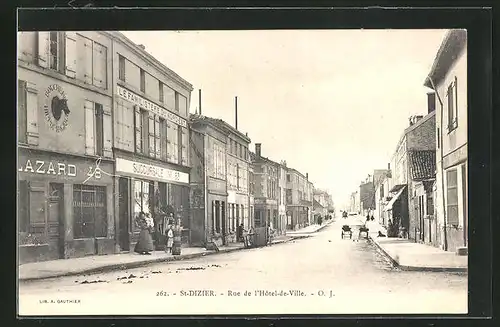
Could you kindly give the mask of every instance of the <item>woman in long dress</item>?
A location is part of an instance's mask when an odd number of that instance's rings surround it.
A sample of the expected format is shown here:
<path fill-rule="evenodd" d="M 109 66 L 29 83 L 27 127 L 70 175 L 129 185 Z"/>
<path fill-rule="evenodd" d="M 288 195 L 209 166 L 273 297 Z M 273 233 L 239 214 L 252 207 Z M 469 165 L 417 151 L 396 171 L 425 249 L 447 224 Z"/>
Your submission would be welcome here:
<path fill-rule="evenodd" d="M 153 222 L 151 218 L 147 217 L 145 213 L 142 211 L 136 219 L 136 223 L 141 230 L 138 241 L 135 247 L 135 252 L 142 254 L 150 255 L 154 248 L 153 241 L 151 235 L 151 231 L 153 227 Z"/>
<path fill-rule="evenodd" d="M 169 225 L 167 230 L 166 237 L 166 247 L 165 252 L 168 253 L 172 253 L 173 243 L 174 235 L 173 230 L 171 225 Z"/>

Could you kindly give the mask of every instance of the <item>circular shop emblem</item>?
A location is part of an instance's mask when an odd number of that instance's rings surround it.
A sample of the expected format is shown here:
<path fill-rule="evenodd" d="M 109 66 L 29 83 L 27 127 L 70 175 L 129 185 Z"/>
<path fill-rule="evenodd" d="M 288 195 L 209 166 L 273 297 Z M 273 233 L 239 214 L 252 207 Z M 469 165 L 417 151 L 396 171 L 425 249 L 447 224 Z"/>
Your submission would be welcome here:
<path fill-rule="evenodd" d="M 67 99 L 66 94 L 62 88 L 58 84 L 54 84 L 49 86 L 45 92 L 45 97 L 44 112 L 46 120 L 48 123 L 50 128 L 58 133 L 63 131 L 68 124 L 68 120 L 70 112 L 67 103 Z"/>

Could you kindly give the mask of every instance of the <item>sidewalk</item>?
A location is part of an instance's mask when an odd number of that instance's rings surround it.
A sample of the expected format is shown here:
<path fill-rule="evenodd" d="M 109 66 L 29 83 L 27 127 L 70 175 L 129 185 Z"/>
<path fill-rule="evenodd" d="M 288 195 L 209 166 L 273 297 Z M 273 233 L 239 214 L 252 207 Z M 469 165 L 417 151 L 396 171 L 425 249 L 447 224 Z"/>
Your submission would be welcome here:
<path fill-rule="evenodd" d="M 377 223 L 371 222 L 366 225 L 370 228 L 369 239 L 380 249 L 383 254 L 391 260 L 393 264 L 403 270 L 410 271 L 437 271 L 460 272 L 468 272 L 468 256 L 460 256 L 452 252 L 445 251 L 429 245 L 414 242 L 410 240 L 406 239 L 382 237 L 378 237 L 378 230 L 382 230 L 385 235 L 385 229 Z"/>
<path fill-rule="evenodd" d="M 310 225 L 301 229 L 294 231 L 287 231 L 286 234 L 291 236 L 296 235 L 309 234 L 317 232 L 321 230 L 330 225 L 333 221 L 334 220 L 328 220 L 328 221 L 322 224 L 323 225 L 316 224 Z"/>
<path fill-rule="evenodd" d="M 131 252 L 119 254 L 92 256 L 78 258 L 54 260 L 30 263 L 27 263 L 19 266 L 19 281 L 27 281 L 85 274 L 93 274 L 108 271 L 128 269 L 136 268 L 147 265 L 157 263 L 191 259 L 209 255 L 227 253 L 244 249 L 243 243 L 236 243 L 228 246 L 220 247 L 220 252 L 210 251 L 200 247 L 190 247 L 182 248 L 181 255 L 175 256 L 168 254 L 163 251 L 154 251 L 149 255 L 142 255 Z M 273 240 L 273 244 L 282 244 L 305 236 L 281 236 Z"/>

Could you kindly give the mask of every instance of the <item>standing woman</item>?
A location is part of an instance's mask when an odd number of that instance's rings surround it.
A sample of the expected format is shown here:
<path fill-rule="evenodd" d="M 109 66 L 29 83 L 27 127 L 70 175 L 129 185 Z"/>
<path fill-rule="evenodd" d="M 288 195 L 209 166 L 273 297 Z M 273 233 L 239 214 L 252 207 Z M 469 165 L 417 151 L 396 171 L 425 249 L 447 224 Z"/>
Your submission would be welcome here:
<path fill-rule="evenodd" d="M 168 253 L 172 253 L 173 243 L 174 235 L 172 227 L 172 225 L 169 225 L 166 234 L 166 245 L 165 252 Z"/>
<path fill-rule="evenodd" d="M 154 222 L 153 222 L 152 218 L 148 217 L 144 212 L 140 212 L 135 221 L 136 224 L 141 230 L 137 244 L 135 246 L 135 252 L 137 253 L 149 255 L 151 254 L 150 252 L 154 250 L 153 241 L 151 236 L 151 232 L 154 226 Z"/>

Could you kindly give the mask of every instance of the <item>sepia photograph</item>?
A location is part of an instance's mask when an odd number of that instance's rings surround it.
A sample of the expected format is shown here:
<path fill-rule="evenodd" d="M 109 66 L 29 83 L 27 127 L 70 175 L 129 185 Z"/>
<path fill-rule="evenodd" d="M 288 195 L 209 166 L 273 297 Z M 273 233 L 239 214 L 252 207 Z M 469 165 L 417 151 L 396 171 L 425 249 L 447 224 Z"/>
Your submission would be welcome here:
<path fill-rule="evenodd" d="M 385 314 L 468 314 L 468 154 L 467 29 L 266 29 L 262 30 L 34 30 L 17 32 L 17 204 L 18 316 L 224 315 Z"/>

